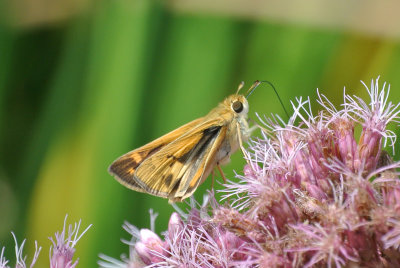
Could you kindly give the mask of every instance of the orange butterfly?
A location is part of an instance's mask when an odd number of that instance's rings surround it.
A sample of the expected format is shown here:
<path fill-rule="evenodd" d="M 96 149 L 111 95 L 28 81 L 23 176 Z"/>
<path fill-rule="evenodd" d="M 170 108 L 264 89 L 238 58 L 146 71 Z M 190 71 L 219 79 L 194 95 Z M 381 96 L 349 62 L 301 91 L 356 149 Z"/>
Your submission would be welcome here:
<path fill-rule="evenodd" d="M 243 86 L 243 81 L 239 87 L 236 94 L 231 95 L 205 116 L 190 122 L 167 134 L 139 148 L 125 154 L 113 162 L 109 168 L 109 172 L 122 184 L 135 191 L 148 193 L 160 197 L 168 198 L 170 202 L 180 201 L 192 195 L 197 188 L 208 176 L 215 166 L 223 165 L 230 161 L 230 155 L 242 146 L 242 142 L 247 140 L 252 130 L 248 127 L 247 116 L 249 107 L 246 97 L 237 93 Z M 256 81 L 247 92 L 251 93 L 261 82 Z"/>

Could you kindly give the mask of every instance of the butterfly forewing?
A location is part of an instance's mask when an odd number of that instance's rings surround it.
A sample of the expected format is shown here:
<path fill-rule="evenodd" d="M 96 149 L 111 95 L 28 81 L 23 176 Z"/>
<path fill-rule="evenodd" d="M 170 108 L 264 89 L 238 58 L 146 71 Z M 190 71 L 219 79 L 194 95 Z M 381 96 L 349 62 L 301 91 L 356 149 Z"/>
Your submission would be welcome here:
<path fill-rule="evenodd" d="M 134 174 L 138 166 L 146 159 L 153 155 L 166 145 L 177 139 L 184 133 L 196 127 L 201 122 L 205 119 L 200 118 L 190 122 L 171 132 L 139 148 L 129 152 L 120 157 L 111 164 L 109 168 L 109 172 L 122 184 L 134 190 L 144 192 L 148 192 L 143 189 L 141 189 L 140 185 L 135 181 Z"/>

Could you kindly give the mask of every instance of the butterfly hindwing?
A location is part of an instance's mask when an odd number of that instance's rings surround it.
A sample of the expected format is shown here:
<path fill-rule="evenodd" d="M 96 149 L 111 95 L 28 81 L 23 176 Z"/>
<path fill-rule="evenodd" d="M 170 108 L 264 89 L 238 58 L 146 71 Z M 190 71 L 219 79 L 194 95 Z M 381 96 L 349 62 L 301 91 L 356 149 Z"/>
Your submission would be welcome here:
<path fill-rule="evenodd" d="M 192 195 L 197 188 L 208 176 L 214 167 L 216 163 L 216 157 L 221 148 L 221 144 L 224 142 L 226 135 L 227 128 L 223 125 L 218 131 L 218 136 L 210 137 L 209 144 L 202 149 L 198 153 L 198 159 L 194 158 L 195 164 L 189 166 L 192 167 L 186 171 L 181 180 L 180 186 L 174 194 L 175 199 L 181 200 L 186 198 Z"/>
<path fill-rule="evenodd" d="M 219 120 L 210 120 L 201 125 L 201 126 L 190 131 L 185 135 L 167 145 L 158 152 L 144 161 L 138 168 L 135 174 L 136 181 L 140 186 L 151 194 L 168 198 L 172 200 L 180 200 L 182 196 L 186 196 L 189 188 L 191 192 L 196 189 L 210 161 L 215 155 L 219 148 L 218 144 L 223 140 L 224 135 L 220 134 L 226 131 L 224 127 Z"/>

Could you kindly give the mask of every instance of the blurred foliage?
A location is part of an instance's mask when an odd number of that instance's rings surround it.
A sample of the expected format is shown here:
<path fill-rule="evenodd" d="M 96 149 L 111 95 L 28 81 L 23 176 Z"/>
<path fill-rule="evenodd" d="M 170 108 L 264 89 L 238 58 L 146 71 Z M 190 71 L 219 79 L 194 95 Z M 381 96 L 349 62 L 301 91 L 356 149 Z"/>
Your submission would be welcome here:
<path fill-rule="evenodd" d="M 65 214 L 69 214 L 69 222 L 82 219 L 83 225 L 94 224 L 78 245 L 77 255 L 80 259 L 80 267 L 95 267 L 99 252 L 116 257 L 128 249 L 119 240 L 128 237 L 121 228 L 124 219 L 142 228 L 149 227 L 149 208 L 159 212 L 156 229 L 159 233 L 166 228 L 169 216 L 173 210 L 167 200 L 131 191 L 118 184 L 107 172 L 108 165 L 117 157 L 193 119 L 205 114 L 227 95 L 233 93 L 243 79 L 248 87 L 255 80 L 269 80 L 274 84 L 287 107 L 296 96 L 316 96 L 316 87 L 336 104 L 341 102 L 344 85 L 350 93 L 367 96 L 359 80 L 369 81 L 381 74 L 381 81 L 389 81 L 395 89 L 391 95 L 393 103 L 400 101 L 400 46 L 398 40 L 364 35 L 358 33 L 290 24 L 237 18 L 215 14 L 182 14 L 169 9 L 160 1 L 103 1 L 97 1 L 90 10 L 58 23 L 28 28 L 0 24 L 0 246 L 7 245 L 6 256 L 11 259 L 13 244 L 9 231 L 14 230 L 19 238 L 28 237 L 28 249 L 36 239 L 45 248 L 39 259 L 39 267 L 45 267 L 48 260 L 45 251 L 51 243 L 46 239 L 61 228 Z M 256 120 L 255 111 L 261 114 L 279 113 L 285 119 L 282 108 L 269 87 L 263 84 L 250 98 L 250 117 Z M 232 163 L 224 167 L 227 177 L 233 179 L 235 170 L 241 172 L 243 160 L 240 151 L 234 155 Z M 211 180 L 207 180 L 194 195 L 199 202 L 206 190 L 211 188 Z M 214 183 L 216 189 L 222 188 L 218 183 Z"/>

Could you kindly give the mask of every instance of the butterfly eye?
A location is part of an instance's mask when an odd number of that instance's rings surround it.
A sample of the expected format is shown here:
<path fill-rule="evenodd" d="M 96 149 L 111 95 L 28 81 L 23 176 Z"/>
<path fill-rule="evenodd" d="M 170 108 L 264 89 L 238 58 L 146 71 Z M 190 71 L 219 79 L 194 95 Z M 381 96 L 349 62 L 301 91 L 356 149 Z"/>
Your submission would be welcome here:
<path fill-rule="evenodd" d="M 232 108 L 236 113 L 240 113 L 243 109 L 243 104 L 239 101 L 235 101 L 234 103 L 233 101 Z"/>

